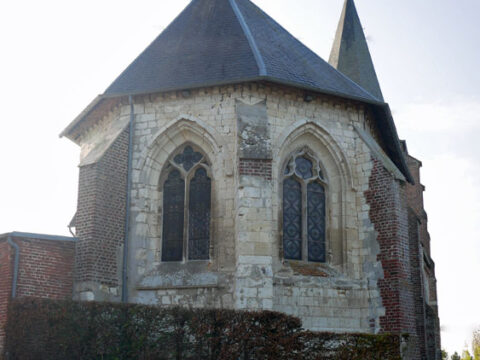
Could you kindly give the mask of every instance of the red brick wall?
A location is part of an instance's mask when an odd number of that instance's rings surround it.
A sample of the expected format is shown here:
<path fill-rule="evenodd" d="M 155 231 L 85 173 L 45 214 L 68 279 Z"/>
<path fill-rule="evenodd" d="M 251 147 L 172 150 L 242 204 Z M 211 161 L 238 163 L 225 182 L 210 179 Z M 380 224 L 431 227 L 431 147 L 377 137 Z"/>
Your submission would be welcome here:
<path fill-rule="evenodd" d="M 413 209 L 409 208 L 409 227 L 410 249 L 411 274 L 414 291 L 415 311 L 416 319 L 415 323 L 418 339 L 419 348 L 422 359 L 426 359 L 426 348 L 425 317 L 426 319 L 425 310 L 425 304 L 422 271 L 422 252 L 419 237 L 419 225 L 418 218 Z"/>
<path fill-rule="evenodd" d="M 406 154 L 407 162 L 408 167 L 414 179 L 415 183 L 414 185 L 408 184 L 407 189 L 408 204 L 413 210 L 421 222 L 419 230 L 420 237 L 420 241 L 423 245 L 426 252 L 430 255 L 430 237 L 428 231 L 427 220 L 427 214 L 424 208 L 424 200 L 423 195 L 425 188 L 421 183 L 420 170 L 422 163 L 418 160 Z"/>
<path fill-rule="evenodd" d="M 74 249 L 75 243 L 71 241 L 44 240 L 20 238 L 12 239 L 20 246 L 20 256 L 17 286 L 17 297 L 34 297 L 56 299 L 67 299 L 72 297 L 73 285 L 73 277 Z"/>
<path fill-rule="evenodd" d="M 411 276 L 410 252 L 407 199 L 405 185 L 394 179 L 383 167 L 379 161 L 372 159 L 374 165 L 369 182 L 369 189 L 365 193 L 370 209 L 370 218 L 378 234 L 378 240 L 380 247 L 379 261 L 381 261 L 384 273 L 384 278 L 379 280 L 379 286 L 386 313 L 379 321 L 383 332 L 411 333 L 411 349 L 413 353 L 409 355 L 409 359 L 420 359 L 420 354 L 417 342 L 418 340 L 415 323 L 415 309 L 413 287 Z"/>
<path fill-rule="evenodd" d="M 118 274 L 122 264 L 118 262 L 118 250 L 122 246 L 124 239 L 127 169 L 128 161 L 128 128 L 117 139 L 97 163 L 80 168 L 78 200 L 76 219 L 76 234 L 78 238 L 75 262 L 75 280 L 79 282 L 90 282 L 112 286 L 118 286 L 120 282 Z"/>
<path fill-rule="evenodd" d="M 407 193 L 408 205 L 410 209 L 410 223 L 411 243 L 415 242 L 416 246 L 415 252 L 412 250 L 412 281 L 414 286 L 415 292 L 417 318 L 416 321 L 419 337 L 422 341 L 421 348 L 426 359 L 434 359 L 439 358 L 439 351 L 441 346 L 439 318 L 438 317 L 436 281 L 433 261 L 428 260 L 428 264 L 432 268 L 424 267 L 424 252 L 430 259 L 430 236 L 428 232 L 428 221 L 427 214 L 424 208 L 424 201 L 423 194 L 425 189 L 421 182 L 420 170 L 423 163 L 406 153 L 405 147 L 405 154 L 409 169 L 415 181 L 415 185 L 407 184 Z M 428 283 L 424 283 L 422 272 L 427 273 Z M 428 286 L 429 294 L 429 298 L 425 299 L 425 286 Z"/>
<path fill-rule="evenodd" d="M 406 156 L 407 160 L 407 164 L 411 174 L 415 182 L 414 186 L 410 184 L 407 187 L 407 193 L 409 206 L 414 210 L 417 215 L 420 214 L 423 209 L 423 187 L 420 182 L 420 170 L 421 162 L 407 155 Z"/>
<path fill-rule="evenodd" d="M 73 284 L 73 270 L 75 243 L 71 241 L 48 240 L 27 238 L 15 236 L 11 239 L 19 246 L 20 252 L 16 293 L 16 297 L 34 297 L 56 299 L 72 298 Z M 8 244 L 6 238 L 0 240 L 0 355 L 2 351 L 7 307 L 11 297 L 14 263 L 14 248 Z"/>
<path fill-rule="evenodd" d="M 0 240 L 0 358 L 2 353 L 4 338 L 5 335 L 4 330 L 6 319 L 8 303 L 10 299 L 11 295 L 11 289 L 13 270 L 13 253 L 10 246 L 6 240 Z"/>
<path fill-rule="evenodd" d="M 239 164 L 239 175 L 246 175 L 262 177 L 268 180 L 272 180 L 272 160 L 268 159 L 240 159 Z"/>

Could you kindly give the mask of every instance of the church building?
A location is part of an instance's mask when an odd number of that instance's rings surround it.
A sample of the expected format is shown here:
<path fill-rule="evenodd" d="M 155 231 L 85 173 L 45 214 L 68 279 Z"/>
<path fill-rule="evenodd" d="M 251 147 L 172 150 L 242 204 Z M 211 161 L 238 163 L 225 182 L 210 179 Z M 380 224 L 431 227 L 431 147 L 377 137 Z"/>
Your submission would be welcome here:
<path fill-rule="evenodd" d="M 399 140 L 389 105 L 385 102 L 361 24 L 353 0 L 345 0 L 329 62 L 324 61 L 249 0 L 192 0 L 179 16 L 60 134 L 79 145 L 81 153 L 77 211 L 71 225 L 76 234 L 73 275 L 73 299 L 89 301 L 121 301 L 155 305 L 280 311 L 301 318 L 304 327 L 313 331 L 410 334 L 409 359 L 440 359 L 440 335 L 436 291 L 435 265 L 430 256 L 430 243 L 420 175 L 421 162 L 408 154 L 406 142 Z"/>

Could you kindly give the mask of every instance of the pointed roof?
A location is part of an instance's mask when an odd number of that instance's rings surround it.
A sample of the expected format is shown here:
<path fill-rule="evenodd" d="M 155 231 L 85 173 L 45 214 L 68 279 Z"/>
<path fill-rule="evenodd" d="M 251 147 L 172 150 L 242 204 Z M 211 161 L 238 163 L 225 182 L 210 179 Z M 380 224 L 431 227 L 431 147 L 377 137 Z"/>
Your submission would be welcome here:
<path fill-rule="evenodd" d="M 383 101 L 383 97 L 368 46 L 362 26 L 353 0 L 345 0 L 334 43 L 331 52 L 329 62 L 331 65 L 354 81 L 378 99 Z"/>
<path fill-rule="evenodd" d="M 363 101 L 378 102 L 373 96 L 332 67 L 304 45 L 249 0 L 193 0 L 183 11 L 106 90 L 104 95 L 111 96 L 139 94 L 257 80 L 266 80 Z"/>
<path fill-rule="evenodd" d="M 398 137 L 388 105 L 326 62 L 309 49 L 249 0 L 193 0 L 182 12 L 122 73 L 106 90 L 104 94 L 97 97 L 61 134 L 75 141 L 78 137 L 77 130 L 93 110 L 110 107 L 113 99 L 129 95 L 135 95 L 255 81 L 267 81 L 363 102 L 372 105 L 381 131 L 385 139 L 388 154 L 410 181 L 411 178 L 400 148 Z"/>

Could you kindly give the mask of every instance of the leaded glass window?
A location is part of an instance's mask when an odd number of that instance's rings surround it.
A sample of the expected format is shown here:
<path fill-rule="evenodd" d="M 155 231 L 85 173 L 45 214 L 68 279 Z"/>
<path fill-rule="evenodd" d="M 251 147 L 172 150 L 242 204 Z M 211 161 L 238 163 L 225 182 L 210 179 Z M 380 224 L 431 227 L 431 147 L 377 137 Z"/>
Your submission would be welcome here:
<path fill-rule="evenodd" d="M 209 165 L 202 153 L 194 150 L 192 146 L 186 144 L 169 162 L 166 169 L 165 179 L 163 183 L 163 220 L 162 249 L 162 261 L 209 260 L 211 209 L 211 182 Z"/>
<path fill-rule="evenodd" d="M 291 177 L 284 180 L 283 189 L 283 237 L 285 258 L 299 260 L 301 260 L 302 249 L 302 230 L 301 185 L 295 178 Z"/>
<path fill-rule="evenodd" d="M 183 238 L 184 224 L 184 204 L 185 182 L 178 170 L 174 169 L 170 173 L 164 185 L 164 201 L 163 232 L 163 245 L 162 252 L 164 260 L 175 261 L 181 261 L 183 257 L 183 242 L 178 240 Z"/>
<path fill-rule="evenodd" d="M 209 249 L 208 247 L 210 235 L 210 219 L 211 197 L 211 181 L 207 174 L 206 168 L 198 168 L 195 173 L 195 176 L 190 180 L 189 223 L 188 256 L 190 260 L 203 260 L 208 259 L 209 255 L 208 253 Z"/>
<path fill-rule="evenodd" d="M 326 195 L 325 191 L 327 184 L 319 161 L 306 150 L 302 150 L 290 158 L 284 169 L 283 188 L 283 251 L 285 259 L 318 262 L 326 262 Z"/>

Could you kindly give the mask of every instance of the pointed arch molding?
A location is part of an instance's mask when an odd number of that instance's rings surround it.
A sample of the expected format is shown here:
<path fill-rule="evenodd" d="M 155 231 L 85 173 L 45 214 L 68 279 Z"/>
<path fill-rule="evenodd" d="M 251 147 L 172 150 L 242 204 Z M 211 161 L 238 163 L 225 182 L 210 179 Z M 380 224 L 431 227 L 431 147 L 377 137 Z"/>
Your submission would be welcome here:
<path fill-rule="evenodd" d="M 282 163 L 276 165 L 280 167 L 288 154 L 284 153 L 288 147 L 288 145 L 294 142 L 301 137 L 308 134 L 315 137 L 328 152 L 332 157 L 337 167 L 338 172 L 341 176 L 344 187 L 348 186 L 351 190 L 355 190 L 352 174 L 352 169 L 343 151 L 336 140 L 324 126 L 318 122 L 310 120 L 299 120 L 286 128 L 278 138 L 274 147 L 275 151 L 273 159 L 281 159 Z"/>
<path fill-rule="evenodd" d="M 212 163 L 212 169 L 215 171 L 224 171 L 226 175 L 233 174 L 233 161 L 231 157 L 228 153 L 228 148 L 224 139 L 215 129 L 199 119 L 186 115 L 181 115 L 161 128 L 154 134 L 137 159 L 135 168 L 140 171 L 140 182 L 157 187 L 163 166 L 171 154 L 179 147 L 184 144 L 189 143 L 196 145 L 204 151 Z"/>
<path fill-rule="evenodd" d="M 284 164 L 294 151 L 298 151 L 298 147 L 307 147 L 315 153 L 315 149 L 321 152 L 316 155 L 326 168 L 326 176 L 329 182 L 327 206 L 333 213 L 329 211 L 329 220 L 327 220 L 327 249 L 329 253 L 329 264 L 334 266 L 337 270 L 347 271 L 348 257 L 347 217 L 356 215 L 350 212 L 346 200 L 354 196 L 348 195 L 356 192 L 352 175 L 352 170 L 346 156 L 337 141 L 323 125 L 315 121 L 307 120 L 300 120 L 286 128 L 278 138 L 275 144 L 274 161 L 273 165 L 279 179 L 281 179 Z M 337 199 L 338 203 L 335 207 L 331 206 L 333 199 L 332 195 Z M 337 220 L 334 227 L 331 216 L 336 216 Z M 278 180 L 276 186 L 281 186 Z"/>

